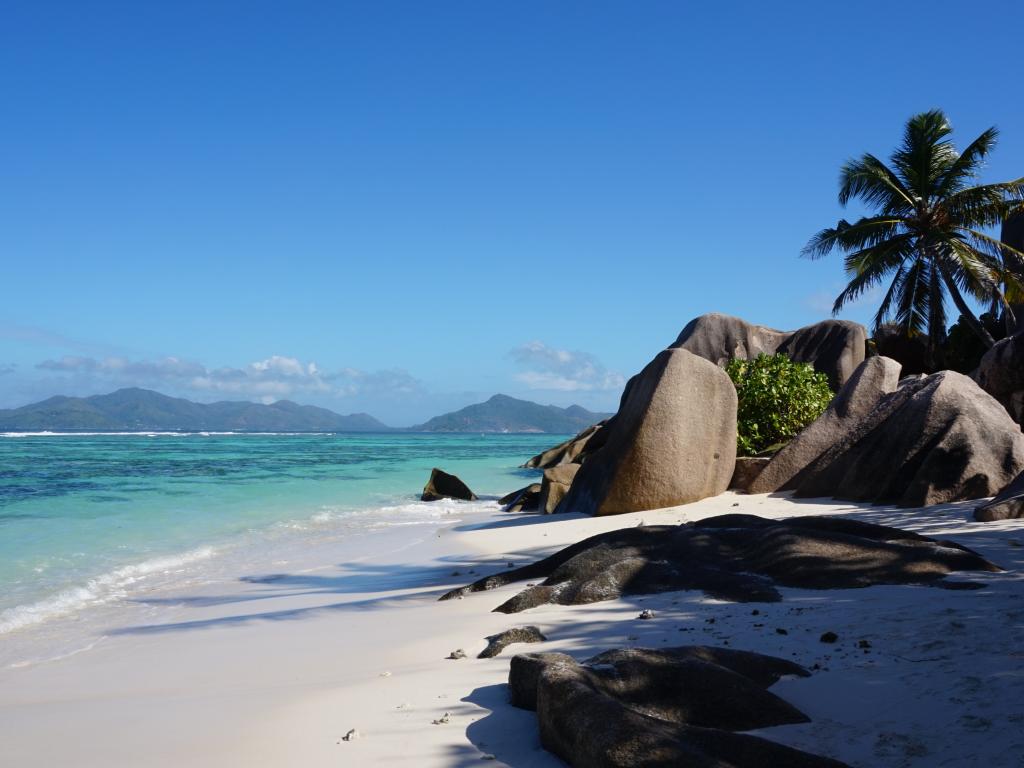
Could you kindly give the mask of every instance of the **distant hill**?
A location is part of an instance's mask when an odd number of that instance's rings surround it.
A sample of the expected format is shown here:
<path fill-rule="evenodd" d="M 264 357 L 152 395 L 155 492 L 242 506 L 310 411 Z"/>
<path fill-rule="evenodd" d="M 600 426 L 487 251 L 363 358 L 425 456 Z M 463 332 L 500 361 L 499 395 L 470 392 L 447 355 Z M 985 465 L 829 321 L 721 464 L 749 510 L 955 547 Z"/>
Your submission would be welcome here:
<path fill-rule="evenodd" d="M 303 406 L 284 400 L 268 405 L 243 401 L 228 401 L 204 404 L 167 396 L 151 390 L 128 387 L 109 394 L 81 398 L 59 396 L 15 409 L 0 410 L 0 431 L 269 431 L 324 432 L 347 431 L 357 432 L 390 431 L 389 427 L 367 414 L 341 415 L 329 410 L 312 406 Z"/>
<path fill-rule="evenodd" d="M 442 432 L 535 432 L 570 434 L 578 432 L 599 421 L 608 418 L 611 414 L 591 412 L 577 405 L 561 408 L 551 405 L 545 406 L 499 394 L 482 403 L 468 406 L 460 410 L 433 418 L 421 425 L 412 427 L 411 431 Z"/>

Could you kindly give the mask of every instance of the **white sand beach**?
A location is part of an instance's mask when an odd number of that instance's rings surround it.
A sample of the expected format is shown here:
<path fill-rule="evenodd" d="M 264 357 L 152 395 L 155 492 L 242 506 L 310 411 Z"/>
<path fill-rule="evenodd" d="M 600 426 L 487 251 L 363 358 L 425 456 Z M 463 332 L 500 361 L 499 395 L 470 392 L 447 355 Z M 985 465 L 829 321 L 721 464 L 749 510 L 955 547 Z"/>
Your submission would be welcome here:
<path fill-rule="evenodd" d="M 413 527 L 392 533 L 379 553 L 335 563 L 330 551 L 312 550 L 307 561 L 210 587 L 160 596 L 173 610 L 174 620 L 152 625 L 115 627 L 90 649 L 58 660 L 0 670 L 0 734 L 4 766 L 463 766 L 487 764 L 526 768 L 563 765 L 540 747 L 534 713 L 510 707 L 505 693 L 509 658 L 519 651 L 558 650 L 583 658 L 610 647 L 718 644 L 787 657 L 813 670 L 811 678 L 781 680 L 772 690 L 810 715 L 811 723 L 766 729 L 759 735 L 860 766 L 1020 765 L 1024 747 L 1024 656 L 1018 640 L 1024 627 L 1024 522 L 980 523 L 969 521 L 970 504 L 907 510 L 729 493 L 683 507 L 611 517 L 508 515 L 489 503 L 453 507 L 452 522 L 438 528 Z M 708 599 L 698 592 L 678 592 L 571 607 L 545 606 L 512 616 L 490 612 L 523 584 L 437 603 L 443 591 L 602 531 L 645 523 L 675 523 L 728 512 L 746 512 L 775 518 L 816 514 L 842 515 L 958 541 L 1007 569 L 1005 573 L 964 575 L 985 589 L 957 591 L 913 585 L 827 591 L 785 589 L 780 603 L 738 604 Z M 537 624 L 549 639 L 544 644 L 511 646 L 495 659 L 476 659 L 487 635 L 524 624 Z M 831 646 L 818 640 L 828 630 L 840 638 Z M 465 660 L 444 658 L 458 647 L 467 651 Z M 654 620 L 636 620 L 643 608 L 654 610 Z M 359 738 L 342 740 L 354 728 Z"/>

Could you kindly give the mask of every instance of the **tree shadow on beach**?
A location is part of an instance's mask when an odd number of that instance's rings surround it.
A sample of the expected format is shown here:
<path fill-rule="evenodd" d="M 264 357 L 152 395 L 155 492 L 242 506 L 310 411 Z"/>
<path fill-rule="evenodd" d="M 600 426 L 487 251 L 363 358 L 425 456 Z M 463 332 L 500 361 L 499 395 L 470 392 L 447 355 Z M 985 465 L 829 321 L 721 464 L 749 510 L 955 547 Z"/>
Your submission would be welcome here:
<path fill-rule="evenodd" d="M 341 600 L 293 608 L 257 610 L 229 615 L 160 624 L 130 626 L 114 630 L 112 634 L 149 634 L 243 625 L 260 621 L 275 622 L 296 620 L 327 612 L 379 610 L 405 604 L 435 602 L 447 591 L 479 578 L 504 572 L 512 566 L 524 565 L 545 555 L 534 550 L 522 550 L 495 556 L 474 557 L 468 554 L 458 554 L 440 558 L 428 566 L 393 563 L 340 563 L 328 574 L 307 572 L 254 574 L 241 577 L 239 581 L 252 587 L 236 594 L 186 595 L 157 598 L 141 598 L 133 601 L 143 605 L 206 609 L 277 600 L 323 596 L 368 595 L 359 599 Z"/>

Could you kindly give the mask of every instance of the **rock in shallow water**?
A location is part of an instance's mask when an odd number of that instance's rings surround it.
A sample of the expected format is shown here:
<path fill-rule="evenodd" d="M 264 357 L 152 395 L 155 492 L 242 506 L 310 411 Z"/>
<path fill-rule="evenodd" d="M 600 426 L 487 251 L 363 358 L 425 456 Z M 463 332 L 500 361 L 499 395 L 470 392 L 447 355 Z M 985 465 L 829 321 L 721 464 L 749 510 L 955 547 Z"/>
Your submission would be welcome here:
<path fill-rule="evenodd" d="M 487 577 L 443 595 L 446 600 L 524 580 L 546 578 L 541 584 L 529 587 L 493 610 L 510 614 L 548 603 L 564 605 L 584 604 L 631 595 L 690 589 L 701 590 L 714 598 L 744 602 L 781 600 L 778 586 L 817 589 L 856 588 L 876 584 L 931 583 L 954 571 L 1000 571 L 998 567 L 972 551 L 952 542 L 940 541 L 894 528 L 835 517 L 803 517 L 780 521 L 734 513 L 677 526 L 638 526 L 595 535 L 533 564 Z"/>
<path fill-rule="evenodd" d="M 435 501 L 447 498 L 468 501 L 477 500 L 477 497 L 460 478 L 437 468 L 434 468 L 421 496 L 421 501 Z"/>
<path fill-rule="evenodd" d="M 765 689 L 784 675 L 808 676 L 808 671 L 791 662 L 754 653 L 725 649 L 696 646 L 655 650 L 627 649 L 608 651 L 579 664 L 565 654 L 523 654 L 512 658 L 509 681 L 513 705 L 536 710 L 543 746 L 573 765 L 606 768 L 666 768 L 680 766 L 751 768 L 765 766 L 800 768 L 836 768 L 840 763 L 733 731 L 808 722 L 806 715 Z"/>

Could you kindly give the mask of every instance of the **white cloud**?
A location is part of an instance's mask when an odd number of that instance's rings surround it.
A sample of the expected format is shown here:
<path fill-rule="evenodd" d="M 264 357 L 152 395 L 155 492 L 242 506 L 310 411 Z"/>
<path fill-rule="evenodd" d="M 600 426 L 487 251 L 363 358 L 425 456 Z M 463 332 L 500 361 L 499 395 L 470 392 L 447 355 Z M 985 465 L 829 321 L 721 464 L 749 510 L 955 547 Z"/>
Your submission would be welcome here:
<path fill-rule="evenodd" d="M 304 362 L 292 357 L 274 355 L 241 367 L 208 368 L 199 363 L 171 357 L 150 361 L 145 360 L 135 361 L 117 357 L 99 359 L 90 357 L 66 356 L 56 360 L 46 360 L 35 366 L 41 370 L 101 379 L 122 385 L 153 386 L 167 386 L 198 393 L 222 393 L 255 398 L 268 402 L 302 393 L 344 397 L 370 393 L 379 395 L 416 393 L 422 390 L 422 384 L 409 374 L 400 370 L 368 372 L 347 368 L 334 372 L 323 372 L 315 362 Z"/>
<path fill-rule="evenodd" d="M 620 373 L 607 370 L 594 355 L 584 352 L 563 350 L 550 347 L 539 341 L 531 341 L 513 349 L 510 354 L 515 361 L 528 369 L 516 375 L 516 379 L 531 389 L 564 391 L 615 390 L 621 388 L 626 381 Z"/>
<path fill-rule="evenodd" d="M 11 374 L 15 372 L 17 366 L 14 364 L 0 364 L 0 375 Z"/>

